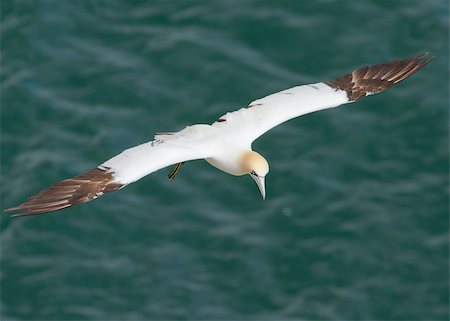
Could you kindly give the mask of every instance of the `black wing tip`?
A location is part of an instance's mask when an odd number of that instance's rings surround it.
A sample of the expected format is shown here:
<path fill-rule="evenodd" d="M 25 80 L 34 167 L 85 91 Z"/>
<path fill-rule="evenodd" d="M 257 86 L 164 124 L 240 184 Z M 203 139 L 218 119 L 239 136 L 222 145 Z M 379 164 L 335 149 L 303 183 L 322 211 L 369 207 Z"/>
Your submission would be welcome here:
<path fill-rule="evenodd" d="M 432 61 L 432 60 L 436 58 L 436 56 L 431 54 L 428 52 L 424 52 L 419 55 L 415 57 L 403 60 L 414 60 L 418 62 L 420 64 L 424 66 L 425 65 Z"/>
<path fill-rule="evenodd" d="M 16 218 L 21 217 L 32 216 L 39 215 L 43 214 L 52 213 L 52 212 L 33 213 L 23 212 L 25 213 L 19 213 L 10 215 L 11 218 Z"/>
<path fill-rule="evenodd" d="M 35 209 L 23 203 L 23 204 L 13 207 L 5 209 L 2 211 L 7 213 L 10 212 L 19 211 L 23 211 L 23 212 L 10 215 L 10 217 L 14 218 L 19 217 L 31 216 L 44 214 L 57 212 L 58 211 L 72 206 L 72 204 L 66 204 L 65 206 L 61 206 L 56 208 L 45 208 Z"/>
<path fill-rule="evenodd" d="M 423 58 L 427 56 L 429 56 L 429 58 L 435 58 L 436 56 L 429 53 L 431 52 L 426 51 L 422 53 L 416 58 Z"/>
<path fill-rule="evenodd" d="M 399 60 L 392 60 L 388 62 L 370 66 L 366 66 L 356 69 L 351 73 L 330 81 L 324 82 L 329 86 L 337 90 L 342 90 L 347 92 L 347 97 L 349 101 L 356 101 L 371 94 L 378 93 L 393 86 L 398 83 L 408 78 L 420 70 L 433 60 L 435 56 L 431 55 L 427 52 L 423 52 L 417 56 Z"/>
<path fill-rule="evenodd" d="M 51 213 L 93 200 L 106 193 L 116 191 L 125 185 L 116 182 L 113 176 L 113 172 L 108 168 L 104 167 L 97 167 L 97 168 L 72 178 L 61 181 L 47 188 L 32 196 L 24 203 L 17 206 L 5 209 L 4 212 L 21 211 L 21 213 L 13 214 L 12 217 L 17 217 L 37 215 Z"/>
<path fill-rule="evenodd" d="M 415 59 L 422 60 L 421 62 L 422 66 L 424 66 L 428 64 L 430 62 L 436 58 L 436 56 L 431 54 L 429 52 L 425 52 L 421 54 Z"/>
<path fill-rule="evenodd" d="M 22 207 L 25 204 L 21 204 L 21 205 L 16 206 L 4 209 L 3 212 L 7 213 L 10 212 L 19 211 L 23 210 Z M 20 213 L 18 214 L 12 214 L 11 217 L 16 217 L 21 215 Z"/>

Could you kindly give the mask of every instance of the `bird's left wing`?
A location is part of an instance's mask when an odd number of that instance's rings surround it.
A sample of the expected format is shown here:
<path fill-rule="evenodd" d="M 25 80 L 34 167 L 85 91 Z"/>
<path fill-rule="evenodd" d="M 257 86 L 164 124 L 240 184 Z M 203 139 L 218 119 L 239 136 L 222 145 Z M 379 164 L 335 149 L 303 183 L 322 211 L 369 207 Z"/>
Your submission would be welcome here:
<path fill-rule="evenodd" d="M 157 135 L 153 141 L 130 148 L 103 163 L 96 168 L 75 177 L 61 181 L 31 197 L 24 204 L 5 210 L 22 212 L 13 216 L 24 216 L 42 214 L 66 208 L 95 199 L 104 194 L 115 191 L 153 172 L 173 164 L 190 160 L 206 158 L 211 156 L 211 150 L 207 144 L 203 143 L 202 136 L 195 127 L 202 126 L 207 131 L 207 125 L 196 125 L 174 134 L 166 135 Z"/>
<path fill-rule="evenodd" d="M 234 134 L 251 142 L 272 128 L 290 119 L 319 110 L 335 107 L 343 104 L 357 101 L 366 96 L 377 93 L 389 88 L 412 75 L 423 67 L 433 59 L 426 54 L 422 54 L 417 57 L 401 60 L 395 60 L 387 63 L 363 67 L 355 70 L 351 73 L 331 81 L 299 86 L 276 93 L 251 102 L 248 106 L 237 111 L 228 113 L 215 122 L 213 126 L 228 129 Z"/>

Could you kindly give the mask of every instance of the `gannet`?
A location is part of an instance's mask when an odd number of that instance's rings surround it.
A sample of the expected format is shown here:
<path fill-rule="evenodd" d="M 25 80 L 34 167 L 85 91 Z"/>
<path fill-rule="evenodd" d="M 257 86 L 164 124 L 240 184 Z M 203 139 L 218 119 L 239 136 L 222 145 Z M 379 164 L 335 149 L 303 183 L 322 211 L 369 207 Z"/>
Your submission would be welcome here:
<path fill-rule="evenodd" d="M 263 199 L 266 195 L 265 186 L 265 178 L 269 171 L 269 164 L 263 156 L 252 149 L 252 142 L 272 128 L 293 118 L 320 110 L 336 107 L 343 104 L 355 102 L 367 96 L 378 93 L 406 79 L 428 64 L 434 57 L 425 53 L 416 57 L 363 67 L 334 80 L 293 87 L 253 101 L 248 106 L 233 112 L 228 112 L 212 124 L 195 124 L 177 132 L 157 133 L 152 141 L 127 149 L 91 170 L 72 178 L 61 181 L 29 198 L 25 203 L 8 209 L 5 211 L 22 211 L 12 216 L 24 216 L 42 214 L 63 209 L 95 199 L 107 193 L 119 190 L 149 174 L 168 166 L 176 164 L 169 176 L 171 180 L 186 161 L 203 159 L 216 168 L 234 176 L 249 175 L 256 182 Z"/>

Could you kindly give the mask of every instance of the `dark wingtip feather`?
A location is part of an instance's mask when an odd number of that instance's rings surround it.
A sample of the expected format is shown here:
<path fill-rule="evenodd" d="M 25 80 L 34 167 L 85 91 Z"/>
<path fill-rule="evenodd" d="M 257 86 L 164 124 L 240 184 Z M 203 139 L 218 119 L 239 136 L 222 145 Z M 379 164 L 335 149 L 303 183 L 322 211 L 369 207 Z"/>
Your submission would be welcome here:
<path fill-rule="evenodd" d="M 17 206 L 3 210 L 6 212 L 19 211 L 23 212 L 12 215 L 12 217 L 17 217 L 37 215 L 58 211 L 66 208 L 92 200 L 106 193 L 114 191 L 123 187 L 123 184 L 115 182 L 112 173 L 109 168 L 96 168 L 90 171 L 72 178 L 64 180 L 55 184 L 31 197 L 25 202 Z"/>
<path fill-rule="evenodd" d="M 346 91 L 349 101 L 356 101 L 368 95 L 380 92 L 393 86 L 411 76 L 421 69 L 434 59 L 434 56 L 429 56 L 429 52 L 425 52 L 415 57 L 401 60 L 393 60 L 386 63 L 363 67 L 355 70 L 351 73 L 331 81 L 326 82 L 329 86 L 338 90 Z"/>

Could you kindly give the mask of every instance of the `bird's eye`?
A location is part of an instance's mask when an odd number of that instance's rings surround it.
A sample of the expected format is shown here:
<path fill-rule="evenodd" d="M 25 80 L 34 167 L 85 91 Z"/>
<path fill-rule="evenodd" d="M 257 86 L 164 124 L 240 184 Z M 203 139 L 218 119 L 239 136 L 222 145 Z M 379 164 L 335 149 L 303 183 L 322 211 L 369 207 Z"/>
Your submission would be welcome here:
<path fill-rule="evenodd" d="M 253 171 L 252 170 L 250 174 L 256 176 L 258 176 L 254 170 Z"/>

